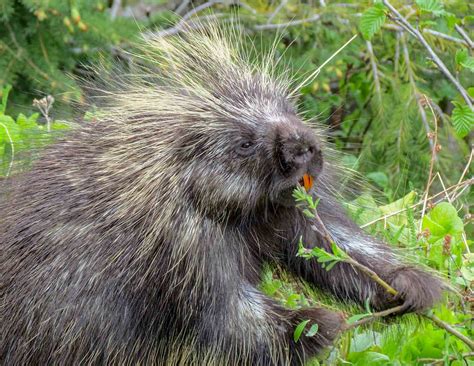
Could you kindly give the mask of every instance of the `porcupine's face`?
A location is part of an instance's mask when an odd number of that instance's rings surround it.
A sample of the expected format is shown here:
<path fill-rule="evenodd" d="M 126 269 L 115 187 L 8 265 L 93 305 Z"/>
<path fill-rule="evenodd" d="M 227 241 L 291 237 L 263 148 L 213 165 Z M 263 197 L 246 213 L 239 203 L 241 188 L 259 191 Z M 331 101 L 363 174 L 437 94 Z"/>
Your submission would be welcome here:
<path fill-rule="evenodd" d="M 312 188 L 314 179 L 318 177 L 322 170 L 323 164 L 323 158 L 321 150 L 321 145 L 312 129 L 305 125 L 291 108 L 285 108 L 281 111 L 281 103 L 275 103 L 275 115 L 271 116 L 264 115 L 256 116 L 254 124 L 250 129 L 243 123 L 239 132 L 235 134 L 233 148 L 233 165 L 237 165 L 242 173 L 248 176 L 249 180 L 259 183 L 256 194 L 261 200 L 286 206 L 294 205 L 292 194 L 295 187 L 299 184 L 303 186 L 308 190 Z"/>
<path fill-rule="evenodd" d="M 213 119 L 207 121 L 209 128 L 205 138 L 207 142 L 201 145 L 193 155 L 200 158 L 192 160 L 194 165 L 193 194 L 205 205 L 213 204 L 209 208 L 214 212 L 236 210 L 251 212 L 261 205 L 278 205 L 289 206 L 294 205 L 293 190 L 299 183 L 309 189 L 322 170 L 323 162 L 321 146 L 314 131 L 302 122 L 292 105 L 283 93 L 260 84 L 257 79 L 244 82 L 240 85 L 233 84 L 232 88 L 220 89 L 215 95 L 226 95 L 220 98 L 221 103 L 228 106 L 228 113 L 221 114 L 217 113 Z"/>

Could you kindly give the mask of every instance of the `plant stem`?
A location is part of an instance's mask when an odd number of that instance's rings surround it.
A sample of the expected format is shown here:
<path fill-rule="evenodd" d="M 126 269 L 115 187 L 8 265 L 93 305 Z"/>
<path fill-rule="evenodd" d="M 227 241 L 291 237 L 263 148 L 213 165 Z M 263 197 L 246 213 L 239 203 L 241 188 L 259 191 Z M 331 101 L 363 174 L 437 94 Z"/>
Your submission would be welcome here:
<path fill-rule="evenodd" d="M 445 363 L 445 359 L 429 358 L 421 358 L 417 359 L 417 362 L 423 362 L 431 364 L 429 365 L 443 364 Z M 468 352 L 460 355 L 464 361 L 465 358 L 469 358 L 474 356 L 474 352 Z M 454 360 L 458 360 L 458 356 L 457 355 L 451 355 L 453 356 L 448 356 L 449 361 Z"/>
<path fill-rule="evenodd" d="M 367 267 L 361 264 L 353 259 L 349 257 L 344 261 L 347 263 L 351 264 L 351 265 L 367 275 L 373 280 L 381 286 L 389 293 L 395 296 L 399 293 L 399 292 L 392 287 L 386 282 L 377 275 L 374 271 Z"/>
<path fill-rule="evenodd" d="M 398 312 L 402 310 L 403 310 L 403 305 L 400 305 L 395 307 L 387 309 L 383 311 L 372 313 L 371 315 L 357 321 L 353 323 L 348 325 L 345 329 L 348 330 L 355 328 L 359 326 L 367 324 L 372 322 L 378 319 L 379 318 L 387 316 Z"/>
<path fill-rule="evenodd" d="M 423 222 L 423 218 L 425 213 L 429 194 L 430 187 L 432 183 L 432 178 L 435 160 L 436 160 L 438 144 L 438 125 L 436 116 L 429 102 L 428 102 L 431 112 L 433 116 L 435 128 L 433 139 L 428 135 L 428 138 L 431 143 L 431 157 L 430 161 L 429 174 L 426 187 L 424 195 L 424 201 L 421 216 L 419 231 L 421 232 Z M 421 105 L 420 103 L 420 108 L 424 108 Z M 447 196 L 447 197 L 449 201 L 449 196 Z M 427 100 L 426 95 L 425 98 Z"/>
<path fill-rule="evenodd" d="M 351 265 L 367 275 L 382 287 L 387 290 L 387 292 L 395 296 L 399 293 L 386 282 L 382 279 L 372 270 L 364 265 L 361 264 L 349 256 L 347 256 L 343 261 Z M 313 210 L 314 218 L 316 222 L 320 228 L 318 231 L 324 238 L 329 243 L 335 243 L 330 233 L 327 229 L 320 217 L 316 209 Z"/>
<path fill-rule="evenodd" d="M 380 82 L 378 74 L 378 70 L 373 49 L 372 44 L 370 41 L 366 41 L 366 44 L 369 55 L 374 81 L 376 94 L 377 94 L 378 101 L 381 105 L 382 101 L 381 90 Z"/>
<path fill-rule="evenodd" d="M 450 325 L 440 319 L 434 315 L 425 313 L 421 315 L 428 319 L 429 319 L 439 327 L 444 329 L 448 332 L 456 337 L 462 341 L 467 345 L 473 350 L 474 350 L 474 341 L 473 341 L 466 336 L 455 329 Z"/>

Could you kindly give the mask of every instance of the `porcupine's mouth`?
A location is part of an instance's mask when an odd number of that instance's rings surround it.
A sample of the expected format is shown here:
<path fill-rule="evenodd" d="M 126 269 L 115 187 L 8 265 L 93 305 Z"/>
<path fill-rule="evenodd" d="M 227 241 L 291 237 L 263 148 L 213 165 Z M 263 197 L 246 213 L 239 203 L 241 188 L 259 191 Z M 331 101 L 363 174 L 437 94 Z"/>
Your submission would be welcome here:
<path fill-rule="evenodd" d="M 312 191 L 314 184 L 314 177 L 306 172 L 297 182 L 296 184 L 292 184 L 282 189 L 279 194 L 277 199 L 278 203 L 284 206 L 295 206 L 295 201 L 293 194 L 294 190 L 299 186 L 303 187 L 308 193 Z"/>

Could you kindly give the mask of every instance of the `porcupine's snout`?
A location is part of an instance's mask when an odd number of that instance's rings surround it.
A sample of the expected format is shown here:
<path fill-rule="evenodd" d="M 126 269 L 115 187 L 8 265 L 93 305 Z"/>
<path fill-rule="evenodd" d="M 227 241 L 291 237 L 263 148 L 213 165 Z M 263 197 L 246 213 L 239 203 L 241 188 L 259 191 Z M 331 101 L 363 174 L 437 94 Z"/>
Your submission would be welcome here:
<path fill-rule="evenodd" d="M 276 157 L 279 169 L 283 177 L 300 181 L 303 175 L 307 174 L 313 177 L 317 176 L 321 172 L 323 160 L 320 145 L 313 131 L 299 122 L 299 126 L 283 126 L 278 129 L 275 145 Z"/>

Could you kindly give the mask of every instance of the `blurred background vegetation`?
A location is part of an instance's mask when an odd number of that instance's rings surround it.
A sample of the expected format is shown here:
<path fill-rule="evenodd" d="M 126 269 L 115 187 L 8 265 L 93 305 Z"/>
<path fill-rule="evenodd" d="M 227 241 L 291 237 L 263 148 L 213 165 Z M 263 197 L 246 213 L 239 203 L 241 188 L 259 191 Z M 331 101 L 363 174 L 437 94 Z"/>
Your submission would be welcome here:
<path fill-rule="evenodd" d="M 457 289 L 435 313 L 468 337 L 472 337 L 472 283 L 474 276 L 472 248 L 473 218 L 471 211 L 474 195 L 472 190 L 474 122 L 473 98 L 474 94 L 474 3 L 465 0 L 367 1 L 346 1 L 244 0 L 240 1 L 80 0 L 0 0 L 0 176 L 6 177 L 25 164 L 18 157 L 51 142 L 51 132 L 74 128 L 72 121 L 84 118 L 84 109 L 92 109 L 76 80 L 91 77 L 89 66 L 99 62 L 106 65 L 127 64 L 136 41 L 151 31 L 167 38 L 182 31 L 184 26 L 197 27 L 208 22 L 220 21 L 242 29 L 247 37 L 245 41 L 267 50 L 277 38 L 277 54 L 300 77 L 312 72 L 355 34 L 360 35 L 320 72 L 315 80 L 301 88 L 300 111 L 306 118 L 318 120 L 327 127 L 329 136 L 336 149 L 344 153 L 343 163 L 350 169 L 358 170 L 376 189 L 362 193 L 347 206 L 359 223 L 410 255 L 415 260 L 441 272 Z M 382 365 L 441 364 L 463 365 L 472 364 L 472 349 L 457 337 L 428 321 L 416 321 L 409 317 L 401 326 L 388 326 L 382 323 L 356 328 L 346 334 L 322 362 L 326 364 Z M 306 289 L 295 289 L 291 280 L 269 268 L 264 275 L 262 288 L 288 306 L 302 306 L 321 297 Z M 94 118 L 88 110 L 86 120 Z"/>

